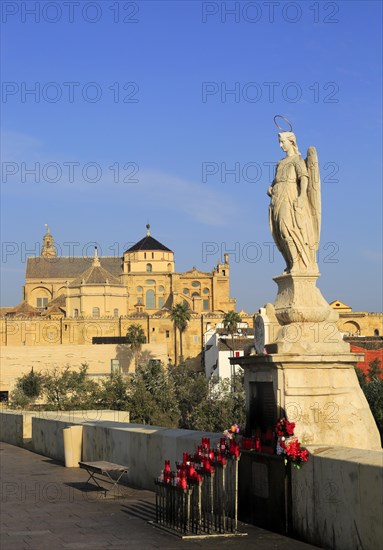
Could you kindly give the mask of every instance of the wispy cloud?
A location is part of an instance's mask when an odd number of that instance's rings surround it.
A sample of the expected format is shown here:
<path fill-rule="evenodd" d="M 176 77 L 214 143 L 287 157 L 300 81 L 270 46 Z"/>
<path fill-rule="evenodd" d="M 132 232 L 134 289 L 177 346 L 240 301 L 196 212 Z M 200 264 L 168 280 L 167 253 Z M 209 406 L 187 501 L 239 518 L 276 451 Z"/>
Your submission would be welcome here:
<path fill-rule="evenodd" d="M 196 221 L 207 225 L 216 226 L 228 225 L 231 221 L 232 217 L 239 214 L 239 205 L 232 202 L 233 198 L 223 192 L 208 188 L 208 184 L 203 184 L 155 171 L 145 170 L 140 174 L 140 192 L 152 200 L 156 201 L 166 211 L 176 211 L 192 218 Z"/>
<path fill-rule="evenodd" d="M 156 169 L 149 169 L 137 165 L 138 170 L 135 176 L 137 182 L 115 183 L 115 173 L 110 169 L 119 159 L 85 159 L 75 155 L 71 151 L 67 154 L 62 151 L 48 154 L 44 148 L 44 143 L 32 136 L 5 131 L 2 136 L 3 152 L 3 161 L 34 167 L 39 163 L 41 175 L 48 163 L 57 163 L 62 169 L 62 177 L 56 183 L 46 182 L 42 176 L 38 184 L 33 181 L 34 176 L 28 175 L 29 183 L 20 183 L 21 169 L 14 175 L 7 177 L 6 183 L 2 182 L 4 191 L 15 194 L 32 192 L 34 200 L 49 187 L 49 193 L 66 197 L 69 191 L 81 194 L 89 194 L 89 190 L 93 192 L 93 204 L 106 201 L 105 199 L 122 191 L 128 198 L 129 203 L 145 209 L 145 203 L 155 204 L 158 210 L 170 215 L 174 214 L 183 215 L 201 224 L 212 226 L 227 226 L 240 216 L 240 205 L 228 188 L 213 188 L 207 184 L 168 174 Z M 97 163 L 102 173 L 101 180 L 93 184 L 81 177 L 81 169 L 89 162 Z M 69 162 L 77 162 L 80 166 L 75 168 L 74 180 L 70 182 L 68 178 L 69 170 L 65 165 Z M 125 163 L 120 163 L 122 180 L 128 174 L 122 168 Z"/>

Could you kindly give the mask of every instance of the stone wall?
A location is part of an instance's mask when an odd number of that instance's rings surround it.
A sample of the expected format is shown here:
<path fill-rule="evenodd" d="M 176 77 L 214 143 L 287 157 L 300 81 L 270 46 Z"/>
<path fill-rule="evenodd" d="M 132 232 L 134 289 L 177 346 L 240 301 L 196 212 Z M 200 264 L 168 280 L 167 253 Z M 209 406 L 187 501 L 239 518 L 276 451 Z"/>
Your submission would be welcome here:
<path fill-rule="evenodd" d="M 111 374 L 111 360 L 118 358 L 123 372 L 128 372 L 134 370 L 134 361 L 128 345 L 87 345 L 35 346 L 0 346 L 0 352 L 1 372 L 0 391 L 13 391 L 17 378 L 30 372 L 32 366 L 35 372 L 48 371 L 56 367 L 63 367 L 68 364 L 73 368 L 79 368 L 83 362 L 89 365 L 88 373 L 94 377 Z M 165 344 L 144 344 L 141 349 L 149 358 L 158 359 L 167 365 L 167 349 Z"/>
<path fill-rule="evenodd" d="M 382 512 L 383 508 L 383 451 L 370 451 L 340 447 L 309 447 L 311 455 L 308 463 L 300 470 L 292 469 L 292 521 L 294 532 L 301 539 L 324 548 L 330 548 L 334 550 L 375 550 L 381 546 L 383 538 Z"/>
<path fill-rule="evenodd" d="M 9 411 L 5 412 L 0 412 L 0 440 L 13 445 L 18 446 L 23 446 L 23 415 L 19 413 L 19 414 Z"/>
<path fill-rule="evenodd" d="M 76 424 L 83 424 L 83 461 L 89 461 L 104 460 L 129 466 L 128 481 L 138 487 L 154 491 L 154 480 L 160 473 L 166 459 L 170 459 L 173 469 L 176 461 L 182 459 L 182 451 L 194 453 L 202 437 L 210 437 L 213 444 L 218 443 L 221 434 L 206 433 L 188 430 L 174 430 L 161 427 L 103 421 L 98 422 L 84 421 L 74 419 L 70 422 L 64 418 L 59 421 L 37 418 L 32 418 L 33 450 L 38 453 L 55 459 L 64 462 L 63 428 Z"/>
<path fill-rule="evenodd" d="M 26 411 L 4 410 L 0 411 L 0 440 L 18 446 L 29 446 L 28 444 L 32 438 L 32 418 L 39 418 L 54 421 L 64 421 L 74 423 L 76 418 L 76 422 L 91 422 L 105 420 L 117 422 L 129 422 L 131 414 L 127 411 L 122 411 L 101 409 L 99 410 L 51 411 Z"/>

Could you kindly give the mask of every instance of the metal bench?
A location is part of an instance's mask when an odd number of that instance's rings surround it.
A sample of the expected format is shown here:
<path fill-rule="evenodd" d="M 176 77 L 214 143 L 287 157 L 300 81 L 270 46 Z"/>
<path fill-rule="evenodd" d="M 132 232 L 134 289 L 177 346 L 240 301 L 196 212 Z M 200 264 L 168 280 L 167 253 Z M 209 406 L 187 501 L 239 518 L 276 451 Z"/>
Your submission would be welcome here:
<path fill-rule="evenodd" d="M 87 462 L 79 461 L 79 467 L 85 469 L 89 475 L 89 479 L 85 482 L 88 483 L 92 479 L 95 484 L 102 490 L 104 491 L 106 496 L 107 492 L 117 489 L 118 493 L 118 485 L 123 475 L 128 473 L 128 467 L 105 461 L 101 461 Z M 105 476 L 112 485 L 111 489 L 106 489 L 99 484 L 98 480 L 95 476 L 96 474 L 100 475 Z M 114 479 L 110 474 L 117 473 L 117 478 Z"/>

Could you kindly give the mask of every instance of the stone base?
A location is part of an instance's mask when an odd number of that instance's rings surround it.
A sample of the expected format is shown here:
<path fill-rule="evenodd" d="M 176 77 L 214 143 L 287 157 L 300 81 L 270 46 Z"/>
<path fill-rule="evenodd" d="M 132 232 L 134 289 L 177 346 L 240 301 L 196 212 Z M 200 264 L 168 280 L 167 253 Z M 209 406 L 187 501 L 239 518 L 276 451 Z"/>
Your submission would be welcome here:
<path fill-rule="evenodd" d="M 278 293 L 274 304 L 276 317 L 281 325 L 286 325 L 292 323 L 302 323 L 307 322 L 318 323 L 329 320 L 332 321 L 337 321 L 337 314 L 329 305 L 316 286 L 316 282 L 319 276 L 318 272 L 311 274 L 284 274 L 273 279 L 278 284 Z"/>
<path fill-rule="evenodd" d="M 268 353 L 330 354 L 347 353 L 351 350 L 349 344 L 345 343 L 336 323 L 339 318 L 338 313 L 332 309 L 316 286 L 316 282 L 319 276 L 318 272 L 310 274 L 284 274 L 273 279 L 278 285 L 278 292 L 274 306 L 275 319 L 280 327 L 273 339 L 266 347 Z"/>
<path fill-rule="evenodd" d="M 282 354 L 286 353 L 313 354 L 317 355 L 327 354 L 350 353 L 350 344 L 346 343 L 335 322 L 326 321 L 322 322 L 293 323 L 279 327 L 275 341 L 265 346 L 268 353 L 275 353 Z"/>
<path fill-rule="evenodd" d="M 284 416 L 296 423 L 295 434 L 304 445 L 324 445 L 349 447 L 363 449 L 381 449 L 380 435 L 366 399 L 360 387 L 355 371 L 355 363 L 363 359 L 361 354 L 344 353 L 329 355 L 307 355 L 279 354 L 236 358 L 235 362 L 245 369 L 245 383 L 248 418 L 248 426 L 254 427 L 255 419 L 249 418 L 251 411 L 251 404 L 257 394 L 257 384 L 271 382 L 274 390 L 275 408 L 274 421 Z"/>

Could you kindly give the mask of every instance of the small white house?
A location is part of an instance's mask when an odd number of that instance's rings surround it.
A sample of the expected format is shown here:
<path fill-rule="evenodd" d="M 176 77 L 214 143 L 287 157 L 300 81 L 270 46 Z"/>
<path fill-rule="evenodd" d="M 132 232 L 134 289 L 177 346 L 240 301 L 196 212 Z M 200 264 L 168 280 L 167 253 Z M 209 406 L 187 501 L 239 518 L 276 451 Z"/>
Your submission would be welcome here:
<path fill-rule="evenodd" d="M 222 324 L 218 324 L 215 328 L 208 330 L 204 335 L 204 353 L 205 373 L 207 378 L 214 376 L 220 378 L 230 378 L 235 373 L 242 372 L 242 368 L 238 365 L 232 366 L 230 363 L 230 357 L 236 357 L 243 356 L 245 348 L 251 345 L 253 341 L 253 330 L 249 328 L 247 323 L 239 323 L 237 327 L 237 332 L 233 338 L 224 328 Z"/>

